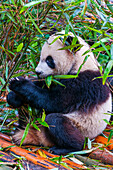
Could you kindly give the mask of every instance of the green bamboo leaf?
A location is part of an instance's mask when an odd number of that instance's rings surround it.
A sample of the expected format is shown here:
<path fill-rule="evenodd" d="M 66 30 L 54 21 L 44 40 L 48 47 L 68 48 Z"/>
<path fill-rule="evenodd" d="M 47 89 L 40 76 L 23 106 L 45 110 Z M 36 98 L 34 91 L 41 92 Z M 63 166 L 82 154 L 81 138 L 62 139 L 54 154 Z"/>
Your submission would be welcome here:
<path fill-rule="evenodd" d="M 67 87 L 65 85 L 55 79 L 51 80 L 55 83 L 56 83 L 64 87 Z"/>
<path fill-rule="evenodd" d="M 65 30 L 65 34 L 68 34 L 69 30 L 69 24 L 67 24 Z"/>
<path fill-rule="evenodd" d="M 56 26 L 62 15 L 62 11 L 61 13 L 54 24 L 53 25 L 50 29 L 50 30 Z"/>
<path fill-rule="evenodd" d="M 20 52 L 21 51 L 23 47 L 23 43 L 20 43 L 17 48 L 17 52 Z"/>
<path fill-rule="evenodd" d="M 32 126 L 39 131 L 40 131 L 40 129 L 37 125 L 33 123 Z"/>
<path fill-rule="evenodd" d="M 60 165 L 62 160 L 62 155 L 61 155 L 58 160 L 59 162 Z"/>
<path fill-rule="evenodd" d="M 101 51 L 106 51 L 104 47 L 101 47 L 97 48 L 91 51 L 94 52 L 101 52 L 99 51 L 103 52 Z M 106 47 L 107 50 L 110 50 L 110 46 L 108 44 Z"/>
<path fill-rule="evenodd" d="M 31 56 L 31 60 L 29 60 L 31 63 L 34 69 L 38 66 L 37 65 L 35 57 L 32 53 Z"/>
<path fill-rule="evenodd" d="M 5 85 L 5 81 L 1 76 L 0 78 L 0 82 L 4 85 Z"/>
<path fill-rule="evenodd" d="M 42 122 L 44 122 L 46 117 L 45 110 L 43 108 L 42 118 Z"/>
<path fill-rule="evenodd" d="M 11 13 L 6 13 L 6 14 L 12 22 L 14 22 L 17 26 L 17 24 L 14 17 L 9 14 Z"/>
<path fill-rule="evenodd" d="M 54 78 L 59 79 L 65 79 L 76 78 L 78 76 L 74 75 L 55 75 Z"/>
<path fill-rule="evenodd" d="M 109 57 L 111 58 L 111 55 L 107 47 L 108 46 L 104 46 L 106 45 L 101 41 L 100 41 L 102 46 L 105 50 Z"/>
<path fill-rule="evenodd" d="M 65 34 L 68 34 L 70 26 L 68 25 L 70 24 L 67 24 L 65 30 Z M 67 38 L 67 36 L 64 36 L 63 43 L 64 44 Z"/>
<path fill-rule="evenodd" d="M 30 12 L 26 11 L 33 24 L 38 31 L 43 37 L 44 35 L 43 34 L 37 25 L 32 17 L 29 13 Z"/>
<path fill-rule="evenodd" d="M 108 63 L 104 72 L 103 79 L 103 83 L 104 85 L 106 80 L 108 76 L 108 75 L 110 72 L 113 66 L 113 60 L 110 60 Z"/>
<path fill-rule="evenodd" d="M 80 66 L 77 72 L 76 76 L 77 78 L 79 74 L 82 67 L 85 63 L 87 60 L 89 56 L 88 54 L 86 57 L 85 55 L 85 57 L 82 64 Z"/>
<path fill-rule="evenodd" d="M 39 120 L 38 122 L 42 125 L 46 127 L 50 127 L 49 126 L 44 120 L 43 122 Z"/>
<path fill-rule="evenodd" d="M 108 142 L 109 142 L 113 135 L 113 130 L 111 130 L 108 138 Z"/>
<path fill-rule="evenodd" d="M 99 41 L 98 41 L 95 43 L 90 47 L 91 49 L 96 47 L 100 45 L 102 41 L 104 44 L 104 42 L 108 42 L 109 41 L 109 37 L 106 37 L 104 38 Z M 100 41 L 101 41 L 101 42 L 100 43 Z"/>
<path fill-rule="evenodd" d="M 11 51 L 8 50 L 1 46 L 0 45 L 0 49 L 2 49 L 10 58 L 11 61 L 12 59 L 12 57 L 8 54 L 12 54 L 14 56 L 16 55 Z"/>
<path fill-rule="evenodd" d="M 55 38 L 51 43 L 50 45 L 54 43 L 56 40 L 60 39 L 64 40 L 63 39 L 62 37 L 66 37 L 70 34 L 61 34 Z"/>
<path fill-rule="evenodd" d="M 111 58 L 113 61 L 113 44 L 111 44 L 110 55 L 111 53 Z"/>
<path fill-rule="evenodd" d="M 69 25 L 72 32 L 75 36 L 76 38 L 76 36 L 72 23 L 70 22 L 70 18 L 68 14 L 66 13 L 64 13 L 64 15 L 66 19 L 67 20 Z"/>
<path fill-rule="evenodd" d="M 72 45 L 66 46 L 62 48 L 58 49 L 59 50 L 73 49 L 74 47 L 78 47 L 77 50 L 83 46 L 80 44 L 74 44 L 76 45 Z"/>
<path fill-rule="evenodd" d="M 20 14 L 25 11 L 28 7 L 31 7 L 43 2 L 47 1 L 49 0 L 40 0 L 36 1 L 33 1 L 28 3 L 24 5 L 20 11 Z"/>
<path fill-rule="evenodd" d="M 47 87 L 49 88 L 52 82 L 53 77 L 52 76 L 51 74 L 50 76 L 46 77 L 45 80 Z"/>
<path fill-rule="evenodd" d="M 14 0 L 13 0 L 10 1 L 12 2 L 15 7 L 16 5 Z"/>
<path fill-rule="evenodd" d="M 24 133 L 21 140 L 20 146 L 21 146 L 25 139 L 28 133 L 30 125 L 30 123 L 28 123 L 24 131 Z"/>
<path fill-rule="evenodd" d="M 99 33 L 102 34 L 104 32 L 101 31 L 88 26 L 86 26 L 87 28 L 91 30 Z"/>
<path fill-rule="evenodd" d="M 111 123 L 107 120 L 105 119 L 103 119 L 109 126 L 110 124 Z"/>
<path fill-rule="evenodd" d="M 13 78 L 21 76 L 26 74 L 27 73 L 31 71 L 34 71 L 34 69 L 27 69 L 29 70 L 22 71 L 11 76 L 13 77 L 10 78 Z M 15 70 L 18 71 L 18 69 Z M 21 69 L 19 71 L 22 69 L 18 68 Z"/>

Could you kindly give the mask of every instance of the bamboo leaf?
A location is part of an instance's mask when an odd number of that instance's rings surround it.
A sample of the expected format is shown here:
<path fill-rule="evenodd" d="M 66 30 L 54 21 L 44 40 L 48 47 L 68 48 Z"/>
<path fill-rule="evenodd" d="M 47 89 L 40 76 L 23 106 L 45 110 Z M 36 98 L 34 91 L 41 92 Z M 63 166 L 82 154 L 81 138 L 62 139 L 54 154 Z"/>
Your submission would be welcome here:
<path fill-rule="evenodd" d="M 28 123 L 24 131 L 24 133 L 21 140 L 20 146 L 21 146 L 25 139 L 28 133 L 30 125 L 30 123 Z"/>
<path fill-rule="evenodd" d="M 54 78 L 59 79 L 65 79 L 76 78 L 78 76 L 74 75 L 55 75 Z"/>
<path fill-rule="evenodd" d="M 108 42 L 109 41 L 109 37 L 104 37 L 106 38 L 101 39 L 95 43 L 90 47 L 91 49 L 96 47 L 100 45 L 102 41 L 104 44 L 104 42 Z"/>
<path fill-rule="evenodd" d="M 33 127 L 39 131 L 40 131 L 40 129 L 37 125 L 33 123 L 34 124 L 31 124 Z"/>
<path fill-rule="evenodd" d="M 113 135 L 113 130 L 111 130 L 108 138 L 108 143 L 110 141 Z"/>
<path fill-rule="evenodd" d="M 109 126 L 110 124 L 111 123 L 107 120 L 105 119 L 103 119 Z"/>
<path fill-rule="evenodd" d="M 21 51 L 23 47 L 23 43 L 20 43 L 17 48 L 17 52 L 20 52 Z"/>
<path fill-rule="evenodd" d="M 44 120 L 43 122 L 39 120 L 38 122 L 42 125 L 46 127 L 50 127 L 49 126 Z"/>
<path fill-rule="evenodd" d="M 46 77 L 45 80 L 47 87 L 49 88 L 52 82 L 53 77 L 52 76 L 51 74 L 50 76 Z"/>
<path fill-rule="evenodd" d="M 20 11 L 20 14 L 25 11 L 28 7 L 31 7 L 43 2 L 47 1 L 49 0 L 40 0 L 36 1 L 33 1 L 28 3 L 24 5 Z"/>
<path fill-rule="evenodd" d="M 98 33 L 102 34 L 103 32 L 94 28 L 87 26 L 86 25 L 87 28 Z"/>
<path fill-rule="evenodd" d="M 42 118 L 42 122 L 44 122 L 46 117 L 45 110 L 43 108 Z"/>
<path fill-rule="evenodd" d="M 92 50 L 92 52 L 99 52 L 102 51 L 100 52 L 105 51 L 107 50 L 105 49 L 110 50 L 110 46 L 108 45 L 107 44 L 106 49 L 103 47 L 95 48 L 97 49 Z"/>
<path fill-rule="evenodd" d="M 26 11 L 33 24 L 38 31 L 43 37 L 44 35 L 43 34 L 35 22 L 32 17 L 29 13 L 30 12 Z"/>
<path fill-rule="evenodd" d="M 108 75 L 110 72 L 113 66 L 113 60 L 110 60 L 108 63 L 104 72 L 103 79 L 103 83 L 104 85 L 106 80 L 108 76 Z"/>
<path fill-rule="evenodd" d="M 110 55 L 111 53 L 111 58 L 113 61 L 113 44 L 111 44 Z"/>
<path fill-rule="evenodd" d="M 101 44 L 110 58 L 111 58 L 111 55 L 107 47 L 107 45 L 106 47 L 102 41 L 101 42 L 100 40 Z"/>
<path fill-rule="evenodd" d="M 67 87 L 65 85 L 55 79 L 51 80 L 55 83 L 56 83 L 64 87 Z"/>
<path fill-rule="evenodd" d="M 47 158 L 46 154 L 42 151 L 38 149 L 38 153 L 41 157 L 46 158 Z"/>
<path fill-rule="evenodd" d="M 0 82 L 4 85 L 5 84 L 5 80 L 1 77 L 0 78 Z"/>
<path fill-rule="evenodd" d="M 36 59 L 35 59 L 34 55 L 31 54 L 31 60 L 29 60 L 31 63 L 34 69 L 37 67 Z"/>

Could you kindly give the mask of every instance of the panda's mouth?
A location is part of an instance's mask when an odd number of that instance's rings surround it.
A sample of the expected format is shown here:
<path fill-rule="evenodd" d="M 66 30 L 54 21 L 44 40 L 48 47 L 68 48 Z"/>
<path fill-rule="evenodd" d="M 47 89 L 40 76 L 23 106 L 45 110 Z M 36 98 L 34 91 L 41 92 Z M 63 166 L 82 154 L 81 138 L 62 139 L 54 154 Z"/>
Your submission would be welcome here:
<path fill-rule="evenodd" d="M 38 78 L 41 79 L 47 78 L 47 77 L 52 75 L 53 74 L 49 74 L 47 75 L 42 72 L 36 72 Z"/>

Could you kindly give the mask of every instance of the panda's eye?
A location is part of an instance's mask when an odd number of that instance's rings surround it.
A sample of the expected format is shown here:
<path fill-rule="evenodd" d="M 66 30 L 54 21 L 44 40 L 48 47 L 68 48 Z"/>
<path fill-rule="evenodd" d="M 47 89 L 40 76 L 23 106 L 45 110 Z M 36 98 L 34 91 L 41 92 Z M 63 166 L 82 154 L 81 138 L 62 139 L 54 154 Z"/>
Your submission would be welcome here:
<path fill-rule="evenodd" d="M 47 64 L 50 68 L 54 69 L 55 68 L 55 64 L 53 58 L 51 56 L 47 56 L 46 61 Z"/>

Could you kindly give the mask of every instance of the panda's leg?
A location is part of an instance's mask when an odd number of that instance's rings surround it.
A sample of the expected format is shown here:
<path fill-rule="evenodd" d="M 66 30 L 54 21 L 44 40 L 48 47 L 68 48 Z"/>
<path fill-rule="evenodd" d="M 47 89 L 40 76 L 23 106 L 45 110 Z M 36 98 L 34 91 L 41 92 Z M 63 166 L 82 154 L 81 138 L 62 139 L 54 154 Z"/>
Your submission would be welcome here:
<path fill-rule="evenodd" d="M 28 128 L 28 133 L 23 143 L 21 144 L 25 145 L 27 144 L 36 145 L 41 145 L 50 147 L 54 146 L 54 144 L 52 140 L 50 134 L 49 136 L 48 128 L 47 128 L 43 126 L 38 124 L 38 128 L 39 126 L 40 131 L 39 131 L 32 126 L 30 124 L 29 130 Z M 29 106 L 25 105 L 23 106 L 18 109 L 19 119 L 19 124 L 16 130 L 14 135 L 12 137 L 13 142 L 17 144 L 18 145 L 20 145 L 23 135 L 25 131 L 25 129 L 29 121 L 29 114 L 28 107 Z"/>
<path fill-rule="evenodd" d="M 44 145 L 42 146 L 53 147 L 55 145 L 52 139 L 51 140 L 51 135 L 49 133 L 48 128 L 45 127 L 41 125 L 38 125 L 38 126 L 40 130 L 35 129 L 33 126 L 30 126 L 28 130 L 28 132 L 25 138 L 25 139 L 22 144 L 23 145 L 29 144 L 34 145 L 42 145 L 40 146 Z M 22 127 L 19 125 L 16 131 L 15 130 L 15 134 L 12 137 L 13 142 L 17 144 L 18 145 L 20 145 L 23 135 L 25 131 L 25 126 L 22 126 Z"/>
<path fill-rule="evenodd" d="M 50 149 L 56 154 L 63 154 L 68 153 L 74 151 L 78 151 L 83 149 L 84 141 L 85 140 L 84 138 L 78 129 L 72 125 L 69 119 L 65 116 L 61 114 L 55 113 L 47 115 L 46 120 L 49 126 L 49 134 L 50 134 L 52 139 L 56 146 Z"/>
<path fill-rule="evenodd" d="M 29 131 L 23 143 L 24 145 L 27 144 L 41 145 L 51 147 L 53 147 L 49 149 L 54 152 L 52 153 L 59 154 L 63 154 L 75 151 L 82 150 L 83 148 L 84 142 L 84 138 L 81 134 L 79 130 L 71 124 L 70 120 L 68 118 L 61 114 L 55 113 L 53 113 L 46 116 L 46 122 L 48 123 L 49 127 L 50 128 L 47 128 L 43 126 L 39 125 L 40 131 L 37 130 L 31 126 L 30 125 Z M 20 144 L 25 129 L 19 129 L 15 134 L 12 139 L 16 142 L 14 143 Z"/>

